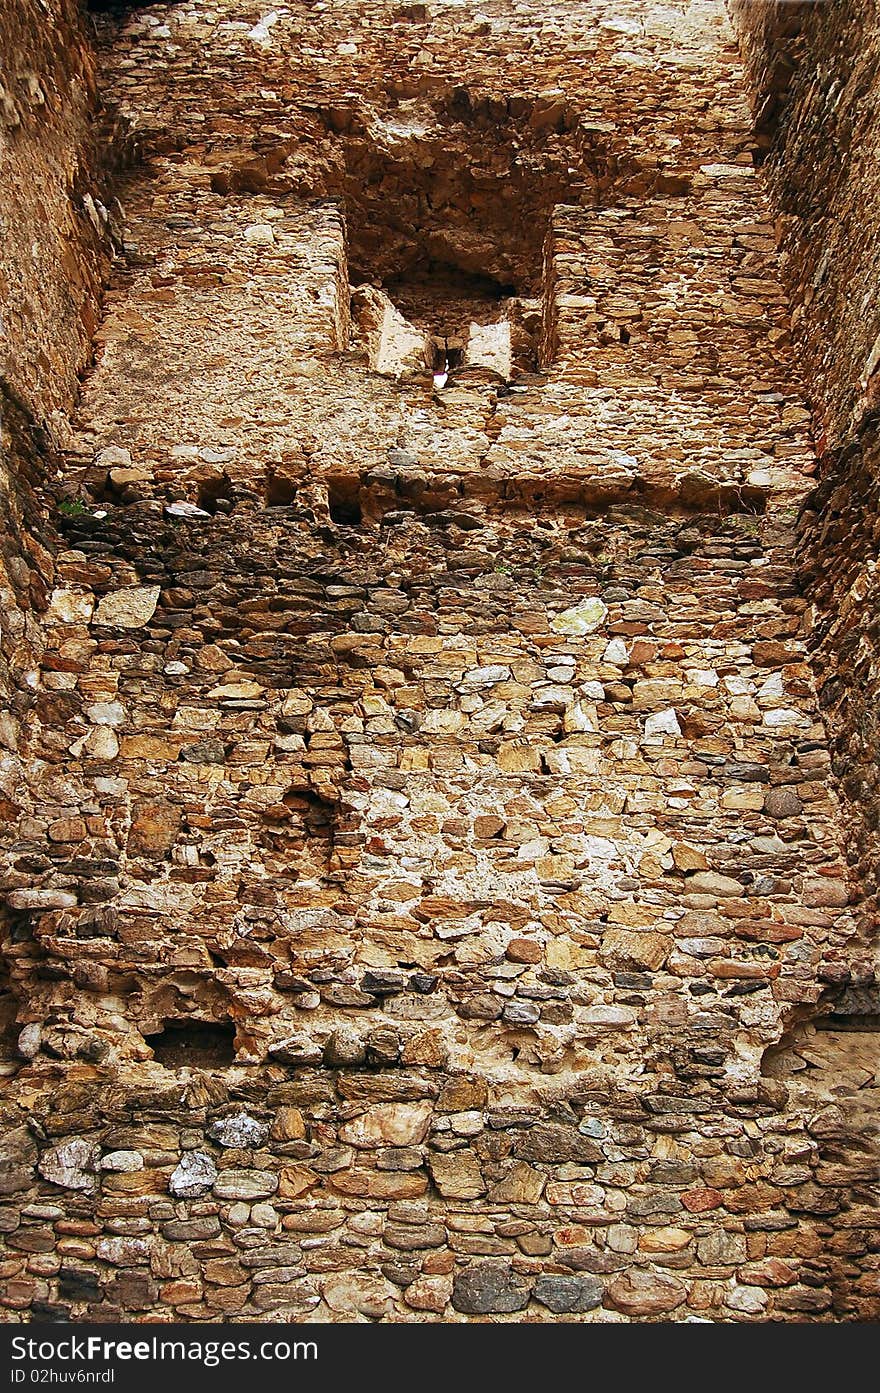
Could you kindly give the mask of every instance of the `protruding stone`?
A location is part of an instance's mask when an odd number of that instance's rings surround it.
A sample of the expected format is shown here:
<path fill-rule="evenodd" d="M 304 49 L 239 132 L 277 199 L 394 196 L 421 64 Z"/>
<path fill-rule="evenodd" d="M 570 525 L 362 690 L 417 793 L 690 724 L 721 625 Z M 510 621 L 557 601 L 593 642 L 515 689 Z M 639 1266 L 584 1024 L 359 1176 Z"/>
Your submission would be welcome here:
<path fill-rule="evenodd" d="M 185 1153 L 170 1177 L 169 1190 L 172 1195 L 178 1198 L 197 1198 L 209 1192 L 218 1176 L 217 1167 L 212 1156 L 205 1152 L 193 1150 Z"/>
<path fill-rule="evenodd" d="M 245 228 L 243 235 L 246 242 L 255 247 L 272 247 L 275 243 L 275 236 L 271 225 L 267 223 L 251 224 Z"/>
<path fill-rule="evenodd" d="M 602 960 L 615 966 L 642 968 L 652 971 L 658 971 L 666 961 L 673 944 L 672 938 L 668 935 L 650 931 L 638 932 L 616 929 L 611 929 L 603 935 L 600 953 Z"/>
<path fill-rule="evenodd" d="M 180 760 L 196 764 L 211 764 L 224 765 L 226 757 L 225 746 L 221 740 L 214 738 L 182 746 L 180 752 Z"/>
<path fill-rule="evenodd" d="M 769 789 L 764 797 L 764 809 L 770 817 L 779 820 L 800 816 L 803 806 L 800 799 L 792 788 L 783 786 Z"/>
<path fill-rule="evenodd" d="M 721 875 L 711 871 L 700 871 L 690 877 L 688 881 L 688 890 L 720 898 L 735 897 L 743 896 L 743 886 L 741 882 L 729 876 Z"/>
<path fill-rule="evenodd" d="M 581 1164 L 594 1164 L 605 1160 L 601 1148 L 590 1138 L 582 1134 L 576 1126 L 541 1122 L 523 1131 L 514 1141 L 514 1155 L 524 1160 L 541 1163 L 558 1164 L 566 1162 L 575 1162 Z"/>
<path fill-rule="evenodd" d="M 100 599 L 92 622 L 97 625 L 130 629 L 143 627 L 149 622 L 156 610 L 160 593 L 160 586 L 131 587 L 109 593 Z"/>
<path fill-rule="evenodd" d="M 642 743 L 647 745 L 656 744 L 662 744 L 666 738 L 676 738 L 681 736 L 681 729 L 675 709 L 668 709 L 663 711 L 650 714 L 646 718 Z"/>
<path fill-rule="evenodd" d="M 278 1040 L 269 1045 L 268 1052 L 271 1057 L 281 1063 L 293 1065 L 309 1065 L 321 1063 L 323 1055 L 321 1045 L 310 1036 L 295 1034 Z"/>
<path fill-rule="evenodd" d="M 352 296 L 352 311 L 359 330 L 360 338 L 366 347 L 370 365 L 375 372 L 398 379 L 425 375 L 431 356 L 426 336 L 405 319 L 385 293 L 373 286 L 363 285 L 356 288 Z"/>
<path fill-rule="evenodd" d="M 132 467 L 132 456 L 130 451 L 125 447 L 110 445 L 99 450 L 95 457 L 95 463 L 98 468 L 110 471 L 117 468 L 128 469 Z"/>
<path fill-rule="evenodd" d="M 538 1278 L 534 1288 L 534 1298 L 555 1314 L 572 1313 L 582 1313 L 595 1309 L 601 1304 L 604 1290 L 602 1282 L 595 1277 L 546 1274 Z"/>
<path fill-rule="evenodd" d="M 182 500 L 166 505 L 164 510 L 165 514 L 174 519 L 206 519 L 212 517 L 208 511 L 189 501 Z"/>
<path fill-rule="evenodd" d="M 591 634 L 601 627 L 607 617 L 608 611 L 607 607 L 599 597 L 591 597 L 560 613 L 552 620 L 550 626 L 556 633 L 574 636 L 581 636 Z"/>
<path fill-rule="evenodd" d="M 422 1276 L 407 1286 L 404 1293 L 404 1299 L 407 1305 L 416 1310 L 442 1314 L 446 1309 L 451 1299 L 453 1283 L 451 1277 L 444 1275 L 437 1276 Z"/>
<path fill-rule="evenodd" d="M 107 725 L 96 725 L 89 733 L 82 747 L 82 752 L 92 759 L 107 761 L 115 759 L 119 752 L 119 741 L 113 729 Z"/>
<path fill-rule="evenodd" d="M 107 1153 L 101 1158 L 100 1167 L 102 1171 L 121 1173 L 132 1173 L 144 1169 L 144 1159 L 140 1152 L 133 1150 L 118 1150 Z"/>
<path fill-rule="evenodd" d="M 32 1060 L 40 1051 L 42 1039 L 42 1029 L 39 1023 L 29 1023 L 24 1026 L 18 1035 L 17 1046 L 17 1052 L 22 1059 Z"/>
<path fill-rule="evenodd" d="M 258 1149 L 264 1145 L 269 1135 L 269 1125 L 252 1117 L 246 1113 L 242 1112 L 214 1120 L 207 1129 L 207 1137 L 225 1148 L 249 1148 Z"/>
<path fill-rule="evenodd" d="M 342 1025 L 334 1030 L 324 1048 L 324 1062 L 330 1067 L 352 1067 L 363 1063 L 366 1057 L 366 1045 L 358 1032 L 352 1026 Z"/>
<path fill-rule="evenodd" d="M 618 1276 L 607 1290 L 607 1302 L 615 1309 L 631 1317 L 638 1318 L 666 1314 L 678 1308 L 686 1298 L 687 1290 L 683 1283 L 673 1276 L 636 1268 L 632 1268 Z"/>
<path fill-rule="evenodd" d="M 89 624 L 95 607 L 95 599 L 93 593 L 60 587 L 52 592 L 49 606 L 46 616 L 46 622 L 50 624 Z"/>
<path fill-rule="evenodd" d="M 451 1305 L 460 1313 L 476 1315 L 513 1313 L 527 1307 L 530 1295 L 530 1285 L 507 1265 L 498 1263 L 480 1263 L 459 1273 L 454 1280 Z"/>
<path fill-rule="evenodd" d="M 83 1138 L 75 1137 L 44 1152 L 38 1163 L 38 1169 L 41 1175 L 52 1183 L 66 1189 L 90 1191 L 96 1187 L 96 1174 L 100 1161 L 100 1146 Z"/>
<path fill-rule="evenodd" d="M 301 1109 L 291 1106 L 284 1106 L 278 1109 L 270 1131 L 271 1140 L 285 1142 L 291 1140 L 300 1140 L 306 1136 L 306 1127 Z"/>
<path fill-rule="evenodd" d="M 32 888 L 12 890 L 6 896 L 7 907 L 14 910 L 37 912 L 75 908 L 78 902 L 75 893 L 61 890 Z"/>

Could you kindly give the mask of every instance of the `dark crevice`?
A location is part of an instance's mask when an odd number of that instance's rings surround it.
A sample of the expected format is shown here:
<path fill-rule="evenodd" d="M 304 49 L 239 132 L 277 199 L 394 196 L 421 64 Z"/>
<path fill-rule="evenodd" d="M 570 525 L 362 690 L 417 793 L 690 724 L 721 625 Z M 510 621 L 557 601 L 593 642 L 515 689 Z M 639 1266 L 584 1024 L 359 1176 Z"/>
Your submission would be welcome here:
<path fill-rule="evenodd" d="M 363 522 L 361 506 L 359 482 L 355 479 L 339 479 L 330 483 L 328 491 L 328 504 L 331 521 L 337 525 L 348 527 L 359 527 Z"/>
<path fill-rule="evenodd" d="M 200 484 L 197 499 L 197 505 L 205 511 L 212 514 L 231 512 L 233 505 L 231 484 L 227 475 L 221 477 L 204 481 Z"/>

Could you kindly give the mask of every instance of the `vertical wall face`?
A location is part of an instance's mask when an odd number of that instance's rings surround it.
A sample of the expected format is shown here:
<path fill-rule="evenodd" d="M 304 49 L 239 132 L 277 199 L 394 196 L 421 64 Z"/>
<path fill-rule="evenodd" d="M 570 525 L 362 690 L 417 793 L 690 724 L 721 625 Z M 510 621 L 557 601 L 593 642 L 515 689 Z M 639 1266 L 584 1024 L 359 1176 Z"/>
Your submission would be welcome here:
<path fill-rule="evenodd" d="M 0 343 L 0 419 L 3 434 L 0 464 L 4 542 L 4 657 L 21 665 L 28 639 L 22 648 L 26 612 L 41 603 L 52 565 L 39 543 L 45 530 L 33 500 L 45 469 L 41 459 L 54 431 L 63 433 L 98 320 L 100 292 L 100 214 L 89 191 L 92 177 L 89 125 L 95 102 L 94 58 L 81 31 L 76 8 L 70 3 L 38 5 L 15 0 L 5 7 L 0 52 L 0 180 L 4 192 L 0 212 L 0 301 L 2 305 L 2 339 Z"/>
<path fill-rule="evenodd" d="M 0 128 L 3 138 L 0 154 L 3 193 L 0 274 L 4 332 L 2 373 L 6 389 L 40 421 L 54 418 L 63 422 L 91 353 L 91 340 L 98 322 L 101 287 L 99 247 L 108 229 L 94 184 L 92 122 L 96 105 L 95 60 L 84 31 L 81 14 L 73 0 L 48 0 L 43 5 L 27 0 L 12 0 L 5 6 L 0 63 Z"/>
<path fill-rule="evenodd" d="M 800 552 L 804 587 L 817 608 L 812 644 L 822 706 L 834 737 L 833 766 L 847 809 L 849 857 L 867 900 L 864 932 L 872 937 L 878 885 L 876 838 L 878 816 L 877 643 L 875 563 L 878 522 L 878 412 L 880 408 L 880 118 L 880 25 L 875 6 L 868 4 L 736 4 L 731 5 L 741 36 L 766 160 L 765 169 L 776 210 L 799 354 L 820 431 L 819 485 L 803 518 Z"/>
<path fill-rule="evenodd" d="M 878 171 L 877 63 L 880 50 L 880 21 L 871 3 L 759 3 L 731 0 L 731 6 L 742 40 L 768 183 L 772 192 L 802 365 L 825 442 L 830 449 L 845 444 L 858 428 L 867 407 L 878 405 L 880 357 L 880 177 Z"/>
<path fill-rule="evenodd" d="M 871 1011 L 852 984 L 852 913 L 823 726 L 807 660 L 808 616 L 793 567 L 794 524 L 815 464 L 733 35 L 718 4 L 488 3 L 477 17 L 461 4 L 290 6 L 265 20 L 235 0 L 140 10 L 100 33 L 104 101 L 140 129 L 146 161 L 121 192 L 127 225 L 66 456 L 80 495 L 64 521 L 34 707 L 25 724 L 29 813 L 4 857 L 5 955 L 18 1003 L 2 1208 L 9 1312 L 193 1319 L 669 1319 L 858 1319 L 874 1313 L 873 1067 L 863 1028 Z M 450 359 L 449 381 L 435 389 L 428 363 L 439 346 Z M 510 344 L 508 357 L 467 351 L 475 342 Z"/>
<path fill-rule="evenodd" d="M 36 699 L 34 676 L 43 644 L 38 620 L 53 579 L 49 518 L 38 500 L 50 463 L 51 445 L 69 437 L 68 413 L 91 352 L 91 338 L 99 321 L 101 284 L 107 230 L 94 187 L 94 153 L 90 125 L 96 104 L 95 59 L 83 33 L 78 10 L 71 0 L 40 4 L 11 0 L 4 7 L 0 45 L 0 464 L 0 745 L 0 801 L 9 828 L 27 811 L 26 779 L 18 759 L 22 722 Z M 17 1010 L 3 975 L 0 999 L 0 1029 L 5 1044 Z"/>

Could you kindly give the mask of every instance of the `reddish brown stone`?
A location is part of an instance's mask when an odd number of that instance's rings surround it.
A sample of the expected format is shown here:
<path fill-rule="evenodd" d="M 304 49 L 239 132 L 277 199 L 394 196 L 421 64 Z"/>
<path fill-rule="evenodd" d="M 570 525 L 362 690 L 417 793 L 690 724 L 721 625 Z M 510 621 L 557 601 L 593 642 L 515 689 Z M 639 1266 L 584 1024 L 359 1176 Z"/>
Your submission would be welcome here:
<path fill-rule="evenodd" d="M 607 1289 L 604 1302 L 624 1314 L 636 1319 L 666 1314 L 678 1308 L 685 1300 L 687 1289 L 681 1281 L 671 1276 L 638 1268 L 634 1268 L 615 1279 Z"/>

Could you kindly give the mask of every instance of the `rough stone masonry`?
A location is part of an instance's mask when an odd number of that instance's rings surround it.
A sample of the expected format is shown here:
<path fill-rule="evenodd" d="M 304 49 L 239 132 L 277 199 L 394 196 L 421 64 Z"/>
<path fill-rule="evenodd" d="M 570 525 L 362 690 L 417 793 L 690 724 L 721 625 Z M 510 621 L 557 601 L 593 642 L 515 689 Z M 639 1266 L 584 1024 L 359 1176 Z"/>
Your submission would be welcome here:
<path fill-rule="evenodd" d="M 4 297 L 2 625 L 2 1248 L 2 1319 L 238 1321 L 861 1321 L 879 1317 L 875 893 L 877 624 L 874 612 L 878 344 L 875 167 L 839 129 L 857 111 L 862 151 L 877 147 L 879 35 L 830 7 L 693 0 L 344 0 L 182 0 L 152 5 L 8 0 L 0 43 L 0 288 Z M 812 173 L 829 141 L 843 162 Z"/>

